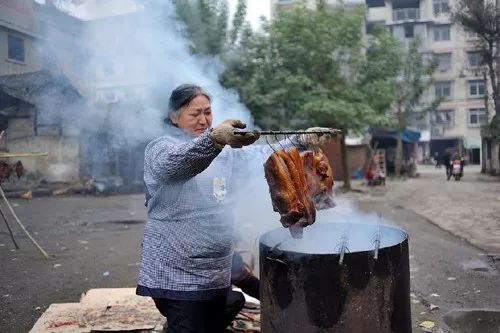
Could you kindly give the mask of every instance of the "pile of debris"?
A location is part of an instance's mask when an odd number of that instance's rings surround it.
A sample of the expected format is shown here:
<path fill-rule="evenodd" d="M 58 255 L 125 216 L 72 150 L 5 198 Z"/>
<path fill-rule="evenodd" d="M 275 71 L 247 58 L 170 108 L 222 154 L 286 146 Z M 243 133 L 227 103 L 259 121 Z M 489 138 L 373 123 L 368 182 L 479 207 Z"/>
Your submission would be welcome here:
<path fill-rule="evenodd" d="M 108 289 L 92 289 L 83 295 L 79 303 L 71 303 L 51 304 L 35 324 L 30 333 L 88 333 L 98 331 L 118 332 L 135 330 L 148 332 L 157 331 L 161 332 L 165 319 L 157 310 L 152 299 L 136 296 L 134 288 L 110 288 Z"/>
<path fill-rule="evenodd" d="M 92 289 L 83 294 L 79 303 L 71 303 L 51 304 L 35 324 L 29 333 L 86 333 L 97 332 L 127 332 L 131 331 L 147 333 L 162 332 L 166 320 L 157 310 L 151 298 L 136 296 L 134 288 L 108 288 L 106 289 Z M 247 301 L 244 308 L 238 315 L 228 332 L 260 332 L 260 306 L 259 301 L 245 295 Z"/>
<path fill-rule="evenodd" d="M 253 308 L 245 306 L 245 308 L 239 313 L 234 321 L 233 320 L 232 327 L 227 332 L 249 332 L 247 333 L 254 332 L 260 332 L 260 308 Z"/>
<path fill-rule="evenodd" d="M 227 331 L 230 332 L 247 333 L 256 332 L 260 332 L 261 323 L 260 312 L 260 304 L 259 300 L 244 294 L 246 302 L 243 309 L 239 313 L 236 317 L 232 324 L 232 327 Z M 239 288 L 234 288 L 233 290 L 242 292 Z"/>

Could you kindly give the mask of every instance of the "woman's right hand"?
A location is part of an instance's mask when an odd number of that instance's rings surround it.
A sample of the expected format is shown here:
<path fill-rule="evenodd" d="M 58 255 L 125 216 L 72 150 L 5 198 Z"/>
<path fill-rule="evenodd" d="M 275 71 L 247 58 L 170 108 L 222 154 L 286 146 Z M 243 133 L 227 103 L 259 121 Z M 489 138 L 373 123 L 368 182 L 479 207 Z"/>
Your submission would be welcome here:
<path fill-rule="evenodd" d="M 227 144 L 233 148 L 240 148 L 244 146 L 249 145 L 253 143 L 259 139 L 260 135 L 256 130 L 252 132 L 244 134 L 235 134 L 235 130 L 240 129 L 246 128 L 246 124 L 239 120 L 226 120 L 213 129 L 210 134 L 210 138 L 214 144 L 216 146 L 221 149 Z"/>

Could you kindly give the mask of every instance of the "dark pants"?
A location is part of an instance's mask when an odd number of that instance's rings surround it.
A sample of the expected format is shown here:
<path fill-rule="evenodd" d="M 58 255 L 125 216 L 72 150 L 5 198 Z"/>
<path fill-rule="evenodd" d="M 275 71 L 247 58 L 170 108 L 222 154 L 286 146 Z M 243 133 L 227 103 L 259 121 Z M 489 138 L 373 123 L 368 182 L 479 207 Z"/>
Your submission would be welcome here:
<path fill-rule="evenodd" d="M 446 173 L 447 179 L 448 181 L 451 177 L 452 173 L 452 165 L 449 163 L 447 163 L 445 164 L 446 168 Z"/>
<path fill-rule="evenodd" d="M 207 301 L 194 301 L 174 300 L 158 298 L 153 298 L 157 308 L 163 316 L 167 317 L 167 333 L 215 333 L 224 332 L 234 318 L 243 307 L 245 302 L 243 295 L 238 292 L 230 291 L 226 297 L 220 297 L 216 299 Z"/>

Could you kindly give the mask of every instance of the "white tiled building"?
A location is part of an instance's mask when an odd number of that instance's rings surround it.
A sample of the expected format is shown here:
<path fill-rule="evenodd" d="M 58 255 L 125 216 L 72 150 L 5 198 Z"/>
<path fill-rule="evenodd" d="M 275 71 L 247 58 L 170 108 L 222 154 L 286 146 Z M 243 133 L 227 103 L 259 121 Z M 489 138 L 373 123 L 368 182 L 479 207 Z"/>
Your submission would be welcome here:
<path fill-rule="evenodd" d="M 487 92 L 483 74 L 479 67 L 479 55 L 473 48 L 470 42 L 474 40 L 475 36 L 456 24 L 451 23 L 450 16 L 450 11 L 456 0 L 366 0 L 366 29 L 368 34 L 375 25 L 382 25 L 389 29 L 397 39 L 407 46 L 413 38 L 418 37 L 422 44 L 421 51 L 436 56 L 439 62 L 439 67 L 434 76 L 435 83 L 427 98 L 442 97 L 444 100 L 436 110 L 428 115 L 425 120 L 414 124 L 422 132 L 421 152 L 420 157 L 432 155 L 437 151 L 441 156 L 445 148 L 454 147 L 466 149 L 470 159 L 474 163 L 480 163 L 480 153 L 481 147 L 480 126 L 486 122 L 487 118 L 484 106 L 484 96 Z M 288 6 L 293 5 L 294 0 L 272 0 L 273 12 L 280 6 Z M 329 0 L 332 5 L 338 4 L 336 0 Z M 346 3 L 360 3 L 354 0 Z M 310 0 L 311 6 L 316 2 Z"/>
<path fill-rule="evenodd" d="M 467 150 L 472 163 L 480 163 L 480 149 L 481 145 L 480 126 L 486 122 L 486 114 L 484 104 L 486 89 L 483 73 L 479 68 L 480 56 L 473 48 L 471 42 L 476 37 L 450 21 L 450 11 L 453 7 L 455 0 L 367 0 L 367 8 L 366 21 L 368 27 L 378 24 L 382 24 L 391 30 L 394 36 L 405 44 L 409 43 L 413 37 L 418 37 L 422 43 L 422 52 L 431 53 L 438 59 L 439 65 L 434 76 L 435 83 L 433 89 L 429 92 L 430 98 L 443 97 L 443 101 L 435 111 L 430 114 L 426 121 L 419 126 L 424 138 L 429 139 L 429 144 L 422 144 L 425 153 L 442 153 L 445 148 L 452 147 L 461 147 Z"/>

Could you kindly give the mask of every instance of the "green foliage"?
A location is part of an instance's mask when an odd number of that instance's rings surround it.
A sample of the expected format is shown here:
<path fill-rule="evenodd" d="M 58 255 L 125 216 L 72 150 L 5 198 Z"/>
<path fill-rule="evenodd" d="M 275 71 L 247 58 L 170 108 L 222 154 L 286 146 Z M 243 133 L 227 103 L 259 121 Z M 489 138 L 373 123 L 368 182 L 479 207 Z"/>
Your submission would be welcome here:
<path fill-rule="evenodd" d="M 436 69 L 438 64 L 435 60 L 426 60 L 419 51 L 420 42 L 417 38 L 412 41 L 408 50 L 404 53 L 402 70 L 398 78 L 397 103 L 398 112 L 402 112 L 403 116 L 397 118 L 397 124 L 398 128 L 403 129 L 408 126 L 408 121 L 415 118 L 412 114 L 417 113 L 423 114 L 428 111 L 435 109 L 441 101 L 440 100 L 428 101 L 423 101 L 422 95 L 432 86 L 433 82 L 432 76 Z"/>
<path fill-rule="evenodd" d="M 187 39 L 191 42 L 190 46 L 193 53 L 211 56 L 220 56 L 224 54 L 227 49 L 237 41 L 245 25 L 246 9 L 247 9 L 246 0 L 238 0 L 236 12 L 233 18 L 231 27 L 229 27 L 229 16 L 227 0 L 199 0 L 193 1 L 183 0 L 174 2 L 177 17 L 185 26 L 185 31 Z"/>
<path fill-rule="evenodd" d="M 498 38 L 500 31 L 500 13 L 497 9 L 498 4 L 497 4 L 496 0 L 458 0 L 456 4 L 456 9 L 452 14 L 452 19 L 467 29 L 476 33 L 482 38 L 489 41 L 494 41 Z"/>
<path fill-rule="evenodd" d="M 398 131 L 395 162 L 395 175 L 399 178 L 402 167 L 403 146 L 401 137 L 404 129 L 413 121 L 420 117 L 425 116 L 428 111 L 433 110 L 439 105 L 440 100 L 436 100 L 429 103 L 422 98 L 424 94 L 431 86 L 433 82 L 432 75 L 437 67 L 437 62 L 434 60 L 426 60 L 423 55 L 419 52 L 420 42 L 416 37 L 404 54 L 402 66 L 400 74 L 397 79 L 398 85 L 396 96 L 396 112 L 393 123 Z"/>
<path fill-rule="evenodd" d="M 453 20 L 468 30 L 474 32 L 478 35 L 478 39 L 471 42 L 472 46 L 476 49 L 481 52 L 482 60 L 484 64 L 483 73 L 488 76 L 492 95 L 485 98 L 485 108 L 489 111 L 489 100 L 491 97 L 495 110 L 495 115 L 500 115 L 500 81 L 498 75 L 498 68 L 500 68 L 500 3 L 496 0 L 458 0 L 454 11 L 451 16 Z M 484 130 L 489 133 L 495 133 L 500 136 L 499 124 L 497 124 L 498 117 L 493 117 L 492 122 Z"/>
<path fill-rule="evenodd" d="M 396 77 L 401 64 L 400 47 L 390 34 L 382 29 L 376 30 L 374 34 L 365 38 L 362 32 L 364 21 L 364 9 L 360 7 L 353 10 L 335 9 L 320 5 L 315 11 L 302 6 L 279 12 L 273 21 L 265 25 L 263 32 L 250 34 L 241 39 L 241 46 L 230 53 L 226 59 L 226 70 L 222 77 L 224 85 L 237 88 L 243 101 L 248 106 L 260 126 L 270 128 L 309 126 L 337 126 L 353 129 L 358 129 L 371 125 L 388 123 L 389 118 L 387 114 L 395 99 L 396 89 Z"/>

